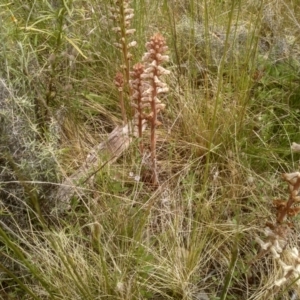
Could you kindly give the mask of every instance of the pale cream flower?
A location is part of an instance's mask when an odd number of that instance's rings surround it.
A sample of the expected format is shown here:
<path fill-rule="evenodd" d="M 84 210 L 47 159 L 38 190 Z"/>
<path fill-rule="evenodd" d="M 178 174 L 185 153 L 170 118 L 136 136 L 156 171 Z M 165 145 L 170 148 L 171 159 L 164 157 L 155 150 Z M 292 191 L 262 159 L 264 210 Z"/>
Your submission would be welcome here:
<path fill-rule="evenodd" d="M 294 142 L 293 142 L 291 146 L 291 150 L 294 152 L 300 152 L 300 144 L 298 144 Z"/>
<path fill-rule="evenodd" d="M 275 285 L 279 287 L 280 286 L 286 282 L 288 280 L 284 277 L 280 279 L 275 281 Z"/>

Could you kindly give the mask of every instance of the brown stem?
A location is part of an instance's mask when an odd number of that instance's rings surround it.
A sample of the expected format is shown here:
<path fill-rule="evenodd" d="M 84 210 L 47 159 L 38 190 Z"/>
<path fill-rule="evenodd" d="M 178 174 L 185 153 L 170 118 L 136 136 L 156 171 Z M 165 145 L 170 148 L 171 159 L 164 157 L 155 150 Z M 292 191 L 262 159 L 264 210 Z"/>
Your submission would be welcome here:
<path fill-rule="evenodd" d="M 157 92 L 157 88 L 155 83 L 153 79 L 152 83 L 153 89 L 152 94 L 151 109 L 152 113 L 151 124 L 151 143 L 150 147 L 151 151 L 152 171 L 153 172 L 152 177 L 152 182 L 155 187 L 158 183 L 157 173 L 156 154 L 156 134 L 157 114 L 156 104 Z M 157 72 L 158 71 L 154 72 L 157 73 Z"/>
<path fill-rule="evenodd" d="M 285 219 L 289 211 L 289 210 L 295 202 L 293 198 L 292 199 L 292 195 L 290 195 L 289 199 L 284 209 L 281 210 L 278 217 L 277 218 L 277 223 L 281 224 Z"/>
<path fill-rule="evenodd" d="M 127 123 L 127 119 L 125 107 L 124 102 L 124 95 L 123 88 L 119 93 L 120 102 L 121 110 L 122 117 L 123 121 L 123 125 L 125 125 Z"/>
<path fill-rule="evenodd" d="M 141 139 L 142 139 L 143 129 L 143 118 L 140 116 L 139 115 L 138 122 L 138 136 L 140 140 L 139 143 L 140 153 L 143 154 L 144 150 L 143 143 Z"/>
<path fill-rule="evenodd" d="M 114 82 L 117 88 L 118 88 L 119 94 L 119 100 L 121 111 L 123 121 L 123 125 L 125 125 L 127 123 L 127 119 L 125 107 L 124 102 L 124 77 L 122 73 L 118 72 L 115 77 Z"/>
<path fill-rule="evenodd" d="M 291 185 L 293 186 L 293 190 L 290 193 L 290 195 L 286 205 L 284 209 L 281 210 L 278 217 L 277 218 L 277 223 L 281 224 L 284 220 L 288 214 L 290 210 L 291 207 L 297 202 L 294 198 L 294 191 L 298 191 L 300 187 L 300 178 L 298 178 L 295 184 Z M 288 180 L 289 184 L 292 184 L 289 182 Z"/>
<path fill-rule="evenodd" d="M 119 6 L 119 14 L 121 18 L 120 24 L 121 34 L 122 51 L 123 53 L 125 68 L 125 77 L 127 85 L 129 84 L 130 76 L 130 63 L 128 57 L 127 39 L 126 30 L 125 16 L 126 17 L 124 6 L 124 1 L 121 1 L 121 3 Z"/>

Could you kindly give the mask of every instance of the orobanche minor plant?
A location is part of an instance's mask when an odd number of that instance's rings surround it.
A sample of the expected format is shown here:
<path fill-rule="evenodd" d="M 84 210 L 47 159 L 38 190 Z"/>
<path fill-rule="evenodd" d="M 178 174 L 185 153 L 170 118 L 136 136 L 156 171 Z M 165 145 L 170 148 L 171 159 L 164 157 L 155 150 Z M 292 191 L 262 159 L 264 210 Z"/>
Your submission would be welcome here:
<path fill-rule="evenodd" d="M 127 106 L 127 114 L 128 112 L 129 105 L 127 105 L 124 100 L 124 90 L 129 89 L 130 71 L 130 63 L 133 57 L 132 53 L 130 53 L 130 48 L 135 47 L 137 43 L 136 41 L 129 41 L 131 35 L 135 33 L 135 29 L 131 28 L 131 21 L 134 16 L 134 10 L 129 7 L 130 1 L 128 0 L 114 0 L 114 5 L 111 9 L 112 14 L 111 17 L 114 21 L 116 26 L 112 29 L 117 33 L 118 41 L 113 44 L 120 50 L 121 56 L 121 64 L 122 72 L 118 72 L 115 78 L 115 83 L 120 93 L 120 105 L 124 124 L 127 122 L 126 107 Z"/>
<path fill-rule="evenodd" d="M 161 124 L 158 120 L 158 113 L 166 107 L 159 98 L 169 90 L 167 84 L 161 81 L 161 76 L 170 74 L 170 72 L 163 67 L 163 63 L 169 60 L 169 56 L 166 53 L 168 49 L 165 38 L 159 33 L 154 34 L 145 45 L 147 50 L 142 57 L 142 61 L 134 65 L 131 70 L 130 63 L 132 59 L 132 55 L 129 51 L 130 48 L 136 45 L 136 41 L 128 42 L 128 36 L 136 31 L 130 28 L 130 22 L 134 15 L 134 10 L 129 8 L 130 0 L 116 0 L 115 6 L 112 10 L 114 20 L 118 21 L 119 26 L 114 28 L 120 37 L 120 42 L 115 44 L 121 50 L 123 63 L 121 66 L 124 73 L 118 72 L 114 81 L 120 93 L 120 103 L 123 121 L 124 123 L 128 122 L 125 110 L 124 97 L 123 91 L 124 91 L 125 82 L 129 84 L 129 97 L 133 111 L 133 116 L 132 120 L 134 127 L 134 135 L 139 138 L 139 145 L 140 153 L 143 154 L 144 150 L 142 139 L 143 132 L 145 124 L 149 124 L 151 133 L 150 136 L 150 152 L 152 172 L 151 180 L 154 187 L 158 185 L 156 145 L 156 128 Z"/>
<path fill-rule="evenodd" d="M 153 185 L 158 185 L 158 180 L 156 158 L 156 129 L 161 123 L 159 122 L 157 117 L 159 112 L 165 108 L 165 104 L 160 101 L 159 97 L 169 90 L 166 83 L 162 82 L 160 78 L 163 75 L 171 74 L 169 71 L 162 67 L 163 62 L 168 61 L 169 57 L 165 53 L 167 50 L 166 42 L 163 36 L 159 33 L 152 35 L 149 42 L 146 43 L 147 52 L 144 54 L 143 59 L 144 65 L 140 63 L 135 65 L 131 74 L 132 78 L 130 85 L 133 92 L 132 97 L 132 105 L 135 109 L 135 123 L 138 129 L 138 137 L 142 139 L 142 131 L 143 121 L 145 120 L 150 123 L 151 137 L 150 147 L 152 167 L 152 181 Z M 140 150 L 143 154 L 143 149 L 142 142 L 140 142 Z"/>
<path fill-rule="evenodd" d="M 268 222 L 264 229 L 264 233 L 266 236 L 265 241 L 256 236 L 256 241 L 260 244 L 261 250 L 257 257 L 258 258 L 270 252 L 282 269 L 282 276 L 275 281 L 274 284 L 277 288 L 288 282 L 295 283 L 300 287 L 300 254 L 298 248 L 295 247 L 289 248 L 288 241 L 294 226 L 290 218 L 300 214 L 300 207 L 296 206 L 300 203 L 300 172 L 294 172 L 292 173 L 286 173 L 282 175 L 283 180 L 287 182 L 289 187 L 289 196 L 287 200 L 277 199 L 272 201 L 276 212 L 276 218 L 275 222 Z"/>

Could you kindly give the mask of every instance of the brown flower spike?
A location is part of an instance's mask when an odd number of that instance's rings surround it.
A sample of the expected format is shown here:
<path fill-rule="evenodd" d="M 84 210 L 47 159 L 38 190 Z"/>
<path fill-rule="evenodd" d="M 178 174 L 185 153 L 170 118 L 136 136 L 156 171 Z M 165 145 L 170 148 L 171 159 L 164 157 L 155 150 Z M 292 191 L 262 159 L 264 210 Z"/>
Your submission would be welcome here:
<path fill-rule="evenodd" d="M 125 79 L 128 84 L 130 77 L 129 75 L 130 67 L 130 62 L 132 55 L 130 52 L 130 48 L 135 47 L 137 43 L 136 41 L 129 41 L 129 36 L 135 33 L 135 29 L 131 28 L 131 21 L 134 16 L 134 9 L 130 8 L 130 2 L 132 1 L 126 0 L 115 0 L 115 7 L 111 8 L 112 15 L 112 19 L 115 20 L 117 26 L 112 29 L 117 33 L 119 37 L 119 41 L 114 44 L 121 51 L 122 55 L 123 64 L 121 66 L 125 72 Z"/>
<path fill-rule="evenodd" d="M 120 92 L 120 102 L 122 113 L 123 120 L 123 124 L 127 123 L 127 119 L 126 112 L 131 118 L 130 104 L 127 97 L 125 99 L 126 94 L 130 95 L 129 80 L 130 82 L 130 63 L 133 56 L 131 52 L 131 48 L 136 46 L 137 42 L 130 37 L 135 33 L 135 29 L 131 28 L 131 22 L 134 16 L 134 9 L 130 8 L 130 0 L 114 0 L 114 7 L 111 8 L 111 17 L 114 21 L 116 26 L 112 29 L 117 33 L 118 41 L 114 45 L 120 50 L 122 63 L 121 64 L 122 71 L 124 78 L 123 88 Z"/>
<path fill-rule="evenodd" d="M 144 65 L 141 63 L 137 63 L 137 64 L 133 66 L 133 68 L 132 72 L 130 72 L 131 77 L 130 84 L 132 94 L 131 96 L 132 102 L 131 104 L 135 111 L 136 112 L 134 118 L 134 125 L 137 129 L 138 133 L 137 135 L 140 140 L 139 143 L 140 152 L 142 155 L 143 151 L 143 144 L 141 139 L 142 137 L 143 130 L 143 126 L 145 122 L 145 115 L 144 110 L 145 112 L 146 107 L 149 107 L 149 103 L 144 103 L 142 102 L 143 92 L 145 88 L 145 84 L 142 78 L 142 74 L 144 73 Z"/>
<path fill-rule="evenodd" d="M 148 104 L 150 108 L 150 113 L 144 117 L 150 122 L 151 136 L 151 142 L 150 147 L 151 151 L 152 171 L 153 173 L 152 178 L 152 182 L 154 186 L 158 184 L 156 156 L 156 128 L 160 123 L 157 118 L 158 112 L 165 108 L 165 104 L 162 104 L 160 100 L 159 101 L 159 96 L 165 93 L 169 90 L 166 84 L 160 80 L 161 75 L 167 75 L 171 72 L 162 67 L 163 63 L 169 60 L 169 57 L 165 54 L 168 49 L 165 39 L 160 33 L 156 33 L 151 37 L 150 41 L 146 43 L 146 47 L 147 51 L 144 55 L 142 59 L 145 65 L 145 69 L 141 77 L 145 83 L 145 88 L 143 92 L 141 100 L 143 104 L 141 105 L 145 108 Z"/>
<path fill-rule="evenodd" d="M 275 259 L 277 260 L 283 271 L 283 276 L 275 281 L 275 286 L 279 287 L 288 281 L 288 279 L 297 280 L 295 282 L 299 287 L 300 283 L 300 254 L 297 248 L 288 249 L 288 239 L 292 231 L 293 225 L 289 218 L 296 216 L 300 213 L 300 209 L 297 205 L 300 201 L 300 172 L 295 172 L 291 173 L 286 173 L 282 175 L 283 180 L 287 182 L 289 186 L 289 196 L 288 200 L 277 199 L 273 201 L 273 205 L 276 211 L 276 222 L 272 223 L 267 223 L 264 232 L 266 236 L 265 242 L 258 237 L 256 237 L 256 241 L 261 245 L 261 251 L 258 255 L 258 257 L 270 252 Z M 286 256 L 290 256 L 290 260 L 288 264 L 284 263 L 283 250 L 286 250 Z"/>

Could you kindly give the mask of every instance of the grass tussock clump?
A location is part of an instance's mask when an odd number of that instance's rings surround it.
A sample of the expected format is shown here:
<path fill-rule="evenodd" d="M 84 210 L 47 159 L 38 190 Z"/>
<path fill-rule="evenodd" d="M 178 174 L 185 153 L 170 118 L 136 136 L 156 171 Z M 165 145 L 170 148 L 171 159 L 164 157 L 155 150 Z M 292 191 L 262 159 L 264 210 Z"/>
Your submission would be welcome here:
<path fill-rule="evenodd" d="M 300 297 L 299 282 L 299 198 L 298 146 L 299 138 L 299 42 L 300 13 L 296 1 L 178 1 L 174 2 L 117 0 L 113 1 L 37 1 L 30 3 L 4 1 L 0 15 L 2 22 L 0 88 L 0 299 L 139 299 L 156 300 L 169 299 L 204 300 L 247 299 L 296 299 Z"/>

